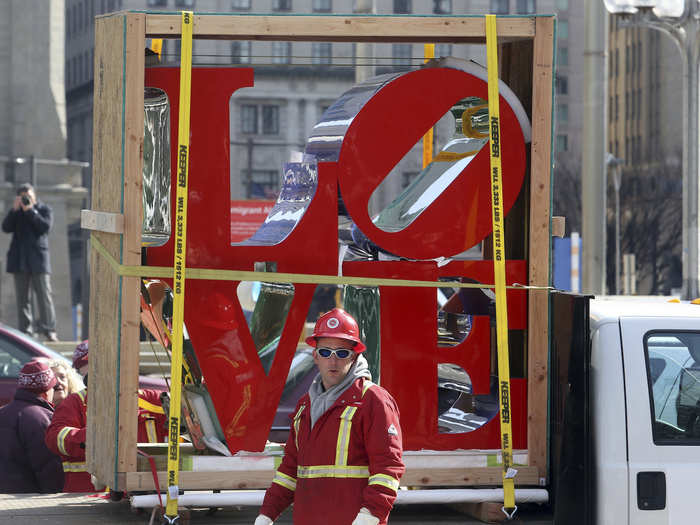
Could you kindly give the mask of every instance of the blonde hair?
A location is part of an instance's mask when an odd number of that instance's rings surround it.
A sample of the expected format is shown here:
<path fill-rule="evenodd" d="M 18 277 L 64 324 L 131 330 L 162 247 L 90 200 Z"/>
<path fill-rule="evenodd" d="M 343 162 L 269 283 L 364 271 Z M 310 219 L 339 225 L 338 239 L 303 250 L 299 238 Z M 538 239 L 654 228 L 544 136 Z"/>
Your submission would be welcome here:
<path fill-rule="evenodd" d="M 49 365 L 51 369 L 58 368 L 62 370 L 65 373 L 67 381 L 67 391 L 66 396 L 84 389 L 85 387 L 80 377 L 70 364 L 63 360 L 55 359 L 49 360 Z"/>

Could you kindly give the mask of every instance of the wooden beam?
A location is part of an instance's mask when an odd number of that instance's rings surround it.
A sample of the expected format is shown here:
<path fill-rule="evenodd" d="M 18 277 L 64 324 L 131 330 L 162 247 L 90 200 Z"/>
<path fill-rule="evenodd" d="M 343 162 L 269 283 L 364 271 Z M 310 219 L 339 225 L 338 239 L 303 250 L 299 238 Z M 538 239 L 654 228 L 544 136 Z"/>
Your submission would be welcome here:
<path fill-rule="evenodd" d="M 119 213 L 102 212 L 84 209 L 81 212 L 81 227 L 82 229 L 120 234 L 124 232 L 124 215 Z"/>
<path fill-rule="evenodd" d="M 288 41 L 417 42 L 485 43 L 484 16 L 458 17 L 388 16 L 336 15 L 332 16 L 230 15 L 195 14 L 193 28 L 194 38 L 209 39 L 276 40 Z M 147 14 L 146 38 L 172 38 L 181 35 L 180 14 Z M 497 20 L 499 40 L 535 37 L 535 17 L 504 17 Z"/>
<path fill-rule="evenodd" d="M 99 388 L 90 390 L 87 414 L 86 461 L 90 472 L 103 482 L 117 489 L 118 481 L 115 473 L 116 449 L 116 437 L 118 433 L 118 386 L 115 381 L 118 374 L 119 316 L 120 280 L 104 257 L 91 250 L 89 255 L 91 272 L 89 321 L 91 358 L 89 362 L 89 377 L 103 378 Z M 96 20 L 95 33 L 94 69 L 95 73 L 93 127 L 93 168 L 92 207 L 105 213 L 122 214 L 121 202 L 122 132 L 122 82 L 124 34 L 124 17 L 109 17 Z M 91 236 L 98 239 L 115 260 L 121 260 L 121 236 L 94 231 Z"/>
<path fill-rule="evenodd" d="M 121 264 L 132 266 L 141 264 L 142 192 L 143 149 L 144 133 L 145 32 L 146 16 L 142 13 L 127 13 L 126 18 L 126 29 L 124 90 L 123 169 L 122 175 L 123 187 L 123 211 L 125 219 Z M 140 277 L 123 277 L 121 285 L 121 302 L 119 400 L 120 407 L 118 453 L 118 470 L 126 472 L 136 470 L 137 456 L 135 444 L 137 440 L 137 402 L 139 354 L 140 298 Z"/>
<path fill-rule="evenodd" d="M 429 469 L 407 469 L 401 480 L 401 486 L 482 486 L 499 487 L 502 483 L 502 467 L 476 467 L 464 469 L 451 468 Z M 227 489 L 256 489 L 269 487 L 274 474 L 274 469 L 260 470 L 246 469 L 248 470 L 208 471 L 181 471 L 179 475 L 179 488 L 186 490 Z M 126 472 L 126 491 L 155 490 L 153 475 L 150 471 L 144 472 Z M 518 467 L 518 473 L 515 479 L 516 486 L 536 486 L 540 477 L 536 467 Z M 167 480 L 167 475 L 164 470 L 158 473 L 158 480 Z"/>
<path fill-rule="evenodd" d="M 557 237 L 562 238 L 565 234 L 565 227 L 566 223 L 565 221 L 565 217 L 561 216 L 552 216 L 552 237 Z"/>
<path fill-rule="evenodd" d="M 551 149 L 552 82 L 554 17 L 537 17 L 536 22 L 536 35 L 534 41 L 532 130 L 530 204 L 530 216 L 529 285 L 548 286 L 550 275 L 550 220 L 551 172 L 552 168 Z M 544 290 L 530 290 L 528 304 L 528 436 L 527 440 L 529 465 L 537 467 L 541 478 L 546 479 L 547 475 L 548 353 L 549 349 L 548 338 L 549 309 L 548 292 Z"/>

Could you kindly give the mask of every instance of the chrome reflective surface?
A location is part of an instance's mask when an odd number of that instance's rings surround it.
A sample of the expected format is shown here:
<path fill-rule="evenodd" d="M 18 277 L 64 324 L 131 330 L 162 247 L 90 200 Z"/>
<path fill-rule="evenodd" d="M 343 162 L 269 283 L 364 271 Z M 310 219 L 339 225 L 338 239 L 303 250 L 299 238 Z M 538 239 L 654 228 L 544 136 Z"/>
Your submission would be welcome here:
<path fill-rule="evenodd" d="M 142 175 L 143 181 L 142 204 L 143 210 L 142 233 L 142 246 L 161 246 L 167 242 L 171 234 L 170 213 L 170 107 L 166 92 L 156 88 L 146 87 L 144 91 L 144 128 L 143 171 Z"/>
<path fill-rule="evenodd" d="M 455 121 L 455 131 L 453 136 L 432 161 L 401 194 L 394 199 L 374 220 L 375 225 L 382 230 L 392 232 L 400 231 L 408 226 L 449 187 L 488 141 L 488 109 L 485 101 L 476 97 L 469 97 L 459 101 L 450 109 Z"/>
<path fill-rule="evenodd" d="M 269 246 L 282 242 L 292 231 L 308 208 L 315 194 L 318 183 L 318 170 L 316 160 L 312 157 L 305 154 L 303 162 L 286 162 L 283 168 L 282 185 L 278 199 L 262 225 L 254 235 L 247 240 L 234 245 L 246 245 Z"/>

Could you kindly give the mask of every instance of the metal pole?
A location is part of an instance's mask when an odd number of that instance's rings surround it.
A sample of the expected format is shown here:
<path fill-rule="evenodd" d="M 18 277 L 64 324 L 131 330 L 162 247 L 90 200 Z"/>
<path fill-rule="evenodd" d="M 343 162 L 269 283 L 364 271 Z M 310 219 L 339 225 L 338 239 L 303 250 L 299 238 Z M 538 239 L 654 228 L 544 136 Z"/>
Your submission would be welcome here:
<path fill-rule="evenodd" d="M 698 159 L 700 110 L 699 105 L 699 71 L 698 66 L 700 39 L 700 25 L 698 3 L 694 0 L 686 2 L 684 15 L 675 22 L 656 17 L 650 8 L 640 9 L 634 15 L 622 15 L 627 25 L 635 25 L 644 26 L 659 30 L 670 36 L 681 52 L 683 85 L 682 102 L 683 165 L 682 170 L 682 267 L 683 281 L 681 295 L 682 299 L 694 299 L 700 295 L 699 283 L 700 271 L 700 231 L 698 227 L 698 213 L 700 164 Z"/>
<path fill-rule="evenodd" d="M 370 42 L 357 42 L 355 45 L 355 82 L 360 83 L 365 80 L 374 76 L 375 72 L 374 61 L 374 45 Z M 358 14 L 376 14 L 376 0 L 354 0 L 353 13 Z"/>
<path fill-rule="evenodd" d="M 615 208 L 615 293 L 620 294 L 621 287 L 620 286 L 620 197 L 621 175 L 621 169 L 619 165 L 614 167 Z"/>
<path fill-rule="evenodd" d="M 700 167 L 698 159 L 699 136 L 698 132 L 699 116 L 698 98 L 700 94 L 698 87 L 698 21 L 695 17 L 691 17 L 686 25 L 683 52 L 684 101 L 683 124 L 686 131 L 684 136 L 683 195 L 683 273 L 684 278 L 682 295 L 684 299 L 693 299 L 699 296 L 698 280 L 700 273 L 700 265 L 698 219 L 698 180 Z"/>
<path fill-rule="evenodd" d="M 589 1 L 585 3 L 584 102 L 582 173 L 582 233 L 583 237 L 582 292 L 600 294 L 605 292 L 606 244 L 605 218 L 606 202 L 606 178 L 605 149 L 607 141 L 607 127 L 600 124 L 606 122 L 607 88 L 606 78 L 607 64 L 608 17 L 601 1 Z"/>

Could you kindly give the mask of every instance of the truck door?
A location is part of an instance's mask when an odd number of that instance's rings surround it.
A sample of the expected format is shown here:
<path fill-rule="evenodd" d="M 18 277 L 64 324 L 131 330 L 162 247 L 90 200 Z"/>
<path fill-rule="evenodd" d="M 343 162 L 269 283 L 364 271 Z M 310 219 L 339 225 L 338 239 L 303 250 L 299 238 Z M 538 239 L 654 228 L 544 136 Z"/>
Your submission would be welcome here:
<path fill-rule="evenodd" d="M 620 322 L 623 351 L 626 405 L 629 472 L 629 523 L 634 525 L 691 523 L 697 521 L 697 516 L 700 463 L 700 334 L 697 319 L 683 318 L 622 318 Z"/>

